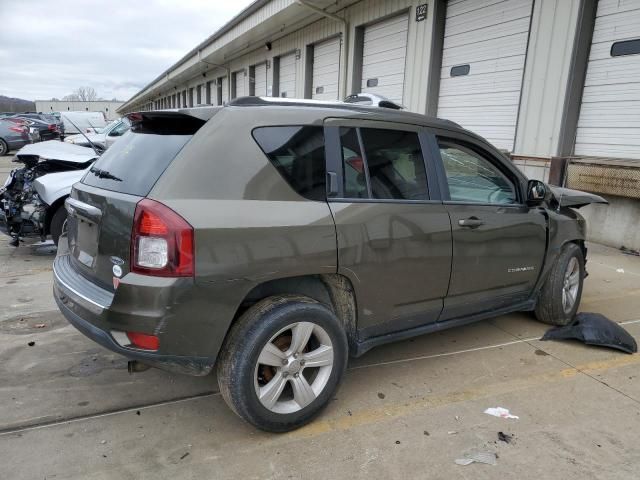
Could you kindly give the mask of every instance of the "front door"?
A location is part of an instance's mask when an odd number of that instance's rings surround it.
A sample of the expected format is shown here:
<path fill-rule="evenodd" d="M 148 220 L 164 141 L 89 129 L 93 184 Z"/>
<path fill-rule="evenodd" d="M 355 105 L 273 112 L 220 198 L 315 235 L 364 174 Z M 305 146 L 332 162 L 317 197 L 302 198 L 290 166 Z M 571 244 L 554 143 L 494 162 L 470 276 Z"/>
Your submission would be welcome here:
<path fill-rule="evenodd" d="M 546 219 L 541 209 L 528 207 L 524 201 L 518 176 L 498 158 L 475 144 L 439 137 L 438 144 L 441 159 L 442 175 L 447 180 L 443 184 L 445 200 L 445 207 L 451 218 L 453 245 L 453 252 L 451 280 L 440 321 L 507 307 L 527 300 L 538 278 L 546 250 Z"/>
<path fill-rule="evenodd" d="M 361 339 L 412 328 L 436 321 L 441 313 L 450 275 L 451 259 L 451 235 L 449 217 L 439 197 L 435 171 L 430 159 L 425 163 L 419 131 L 407 126 L 399 127 L 383 122 L 359 122 L 327 128 L 328 175 L 337 177 L 335 194 L 329 201 L 337 229 L 339 272 L 350 279 L 356 291 L 358 314 L 358 328 Z"/>

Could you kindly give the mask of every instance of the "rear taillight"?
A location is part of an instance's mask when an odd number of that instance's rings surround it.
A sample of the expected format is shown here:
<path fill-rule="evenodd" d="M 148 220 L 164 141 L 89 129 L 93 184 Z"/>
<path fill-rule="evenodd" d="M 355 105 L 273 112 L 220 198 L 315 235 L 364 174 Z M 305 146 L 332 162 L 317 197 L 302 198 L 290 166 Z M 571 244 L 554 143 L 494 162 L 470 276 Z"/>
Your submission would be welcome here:
<path fill-rule="evenodd" d="M 150 199 L 143 199 L 136 206 L 131 243 L 131 271 L 147 275 L 169 277 L 189 277 L 194 275 L 194 236 L 193 227 L 174 211 L 161 203 Z"/>
<path fill-rule="evenodd" d="M 20 126 L 12 126 L 7 128 L 9 128 L 9 130 L 19 133 L 24 133 L 28 131 L 26 127 Z"/>
<path fill-rule="evenodd" d="M 57 129 L 56 125 L 54 124 L 49 124 L 48 127 L 49 130 L 52 131 L 56 131 Z"/>

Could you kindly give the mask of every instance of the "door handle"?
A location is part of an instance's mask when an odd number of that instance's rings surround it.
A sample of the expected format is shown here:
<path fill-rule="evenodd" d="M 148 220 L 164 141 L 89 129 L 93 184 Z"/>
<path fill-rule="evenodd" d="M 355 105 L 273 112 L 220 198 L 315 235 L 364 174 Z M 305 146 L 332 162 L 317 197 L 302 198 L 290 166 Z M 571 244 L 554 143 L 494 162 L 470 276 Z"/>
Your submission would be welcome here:
<path fill-rule="evenodd" d="M 464 227 L 472 228 L 476 228 L 484 224 L 484 222 L 476 217 L 470 217 L 466 219 L 462 219 L 458 221 L 459 226 Z"/>

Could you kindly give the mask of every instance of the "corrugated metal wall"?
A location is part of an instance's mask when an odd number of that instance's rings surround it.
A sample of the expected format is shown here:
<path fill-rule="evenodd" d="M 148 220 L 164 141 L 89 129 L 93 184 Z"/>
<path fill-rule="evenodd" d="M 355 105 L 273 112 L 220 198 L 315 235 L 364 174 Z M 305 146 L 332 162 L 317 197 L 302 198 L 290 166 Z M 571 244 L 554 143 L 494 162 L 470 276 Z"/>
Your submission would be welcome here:
<path fill-rule="evenodd" d="M 576 155 L 621 157 L 640 159 L 640 54 L 613 56 L 612 49 L 614 43 L 627 40 L 640 39 L 640 0 L 600 0 L 596 18 L 576 137 L 575 151 Z"/>

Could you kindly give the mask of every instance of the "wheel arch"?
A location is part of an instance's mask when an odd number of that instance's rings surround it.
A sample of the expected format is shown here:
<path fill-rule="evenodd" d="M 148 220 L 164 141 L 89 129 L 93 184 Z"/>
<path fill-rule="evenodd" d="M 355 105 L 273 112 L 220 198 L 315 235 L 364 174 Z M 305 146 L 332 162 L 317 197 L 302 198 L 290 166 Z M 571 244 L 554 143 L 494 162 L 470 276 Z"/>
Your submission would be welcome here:
<path fill-rule="evenodd" d="M 357 341 L 357 309 L 355 293 L 353 286 L 348 278 L 339 274 L 316 274 L 268 280 L 253 287 L 243 299 L 238 307 L 225 337 L 243 313 L 258 301 L 271 296 L 286 294 L 294 294 L 307 296 L 321 303 L 329 308 L 343 324 L 348 338 L 350 351 L 354 352 Z"/>
<path fill-rule="evenodd" d="M 59 198 L 52 203 L 47 210 L 45 221 L 45 232 L 48 236 L 51 233 L 50 230 L 52 220 L 55 213 L 60 207 L 64 205 L 65 200 L 70 196 L 68 194 Z"/>

